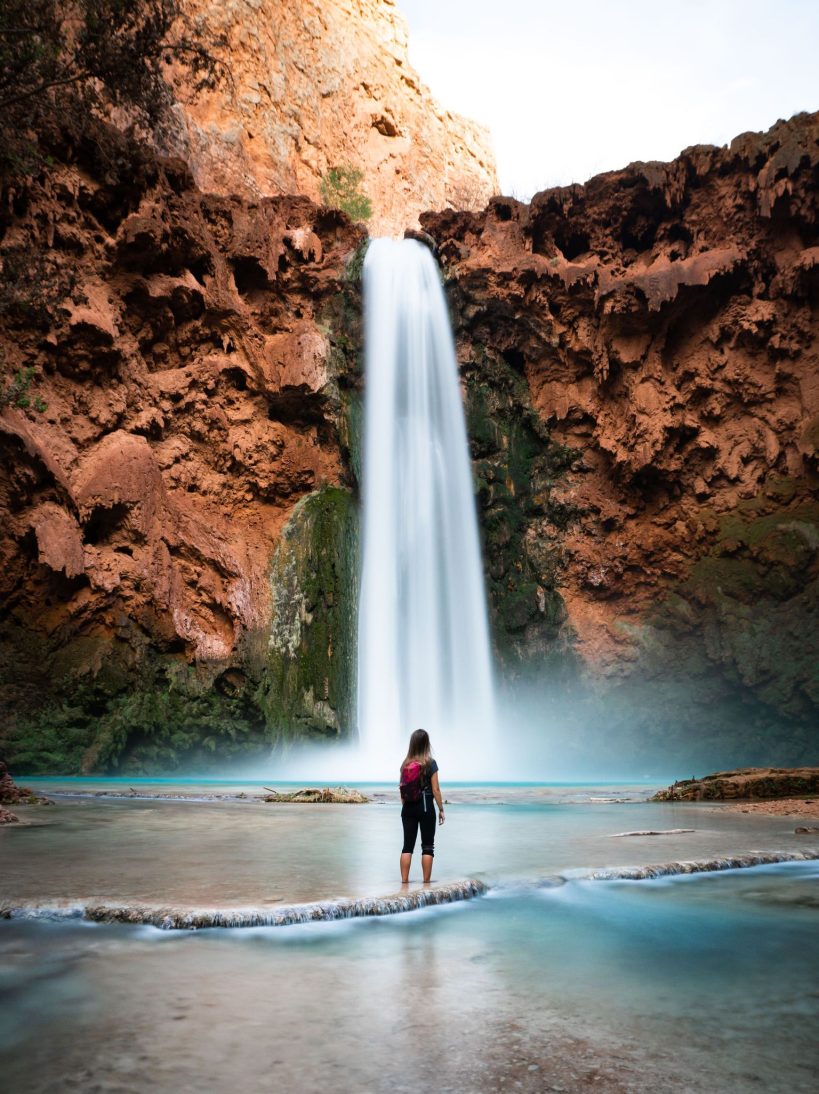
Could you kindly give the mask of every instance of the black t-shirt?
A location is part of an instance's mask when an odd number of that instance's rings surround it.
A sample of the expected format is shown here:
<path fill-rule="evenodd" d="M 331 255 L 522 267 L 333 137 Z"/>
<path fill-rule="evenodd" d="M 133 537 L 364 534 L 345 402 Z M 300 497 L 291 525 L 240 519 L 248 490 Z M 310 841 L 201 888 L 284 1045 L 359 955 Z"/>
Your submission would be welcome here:
<path fill-rule="evenodd" d="M 431 781 L 432 777 L 439 769 L 436 760 L 431 759 L 425 770 L 422 783 L 422 787 L 425 792 L 431 792 Z"/>

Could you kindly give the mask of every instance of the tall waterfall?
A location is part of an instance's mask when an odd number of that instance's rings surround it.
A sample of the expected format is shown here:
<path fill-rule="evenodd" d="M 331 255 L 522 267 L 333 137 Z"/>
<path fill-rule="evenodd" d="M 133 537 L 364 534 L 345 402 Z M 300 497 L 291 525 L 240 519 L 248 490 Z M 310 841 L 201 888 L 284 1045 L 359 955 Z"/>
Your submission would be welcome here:
<path fill-rule="evenodd" d="M 492 777 L 491 755 L 494 742 L 494 700 L 483 575 L 466 433 L 453 340 L 438 268 L 429 250 L 418 241 L 381 239 L 371 242 L 364 264 L 366 379 L 363 478 L 363 561 L 358 629 L 358 724 L 365 767 L 382 775 L 396 773 L 412 730 L 421 726 L 429 732 L 444 778 Z"/>

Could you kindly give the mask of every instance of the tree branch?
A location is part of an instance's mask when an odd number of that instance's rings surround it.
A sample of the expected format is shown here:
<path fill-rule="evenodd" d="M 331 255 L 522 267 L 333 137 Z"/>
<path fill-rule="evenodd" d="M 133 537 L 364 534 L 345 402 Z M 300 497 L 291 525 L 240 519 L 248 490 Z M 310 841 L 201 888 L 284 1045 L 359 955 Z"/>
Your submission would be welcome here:
<path fill-rule="evenodd" d="M 84 71 L 79 73 L 59 79 L 53 80 L 42 84 L 37 87 L 2 100 L 0 100 L 0 110 L 3 110 L 42 93 L 54 87 L 65 86 L 88 78 L 93 74 L 87 71 Z"/>

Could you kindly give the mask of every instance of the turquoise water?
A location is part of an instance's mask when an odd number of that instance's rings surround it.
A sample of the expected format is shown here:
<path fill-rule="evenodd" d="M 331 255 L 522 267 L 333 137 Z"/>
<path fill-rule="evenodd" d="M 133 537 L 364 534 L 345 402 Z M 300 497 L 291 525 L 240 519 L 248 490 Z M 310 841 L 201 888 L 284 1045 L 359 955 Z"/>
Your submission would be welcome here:
<path fill-rule="evenodd" d="M 285 928 L 168 933 L 152 929 L 13 922 L 0 926 L 0 1070 L 7 1089 L 22 1093 L 59 1090 L 162 1091 L 286 1090 L 291 1091 L 493 1091 L 506 1089 L 584 1091 L 805 1092 L 817 1089 L 819 1019 L 819 866 L 809 863 L 648 882 L 571 882 L 556 889 L 508 888 L 475 902 L 385 919 Z"/>
<path fill-rule="evenodd" d="M 153 928 L 16 920 L 0 922 L 0 1069 L 4 1090 L 18 1092 L 287 1090 L 292 1091 L 589 1091 L 813 1092 L 819 1079 L 819 863 L 802 863 L 642 882 L 593 882 L 577 878 L 577 868 L 711 858 L 744 851 L 805 849 L 793 818 L 752 816 L 708 805 L 647 803 L 645 785 L 447 786 L 448 818 L 438 835 L 434 877 L 442 881 L 473 874 L 493 886 L 488 896 L 463 904 L 390 917 L 292 927 L 166 933 Z M 373 804 L 362 806 L 269 805 L 252 799 L 184 800 L 76 797 L 121 783 L 50 781 L 49 790 L 74 792 L 50 808 L 19 807 L 24 824 L 0 829 L 0 896 L 5 902 L 93 900 L 252 906 L 393 892 L 396 887 L 401 825 L 394 787 L 372 785 Z M 206 796 L 214 783 L 150 780 L 139 786 Z M 669 835 L 632 837 L 618 833 L 647 829 L 692 829 Z M 219 793 L 250 793 L 257 785 L 219 782 Z M 559 886 L 547 880 L 559 872 L 570 879 Z"/>
<path fill-rule="evenodd" d="M 253 800 L 60 799 L 53 807 L 18 807 L 19 816 L 31 824 L 0 829 L 3 870 L 0 893 L 6 901 L 75 899 L 230 905 L 283 903 L 343 897 L 378 896 L 396 890 L 402 835 L 396 789 L 374 786 L 372 805 L 309 806 L 265 803 Z M 649 803 L 635 786 L 581 787 L 444 787 L 449 804 L 446 824 L 438 830 L 433 878 L 442 882 L 475 875 L 491 883 L 530 880 L 574 868 L 635 865 L 679 859 L 707 859 L 738 851 L 803 848 L 790 818 L 750 816 L 690 803 Z M 680 834 L 649 837 L 622 837 L 616 833 L 648 829 L 694 829 Z M 170 783 L 162 791 L 203 792 L 201 784 Z M 412 877 L 419 877 L 420 863 L 415 861 Z"/>

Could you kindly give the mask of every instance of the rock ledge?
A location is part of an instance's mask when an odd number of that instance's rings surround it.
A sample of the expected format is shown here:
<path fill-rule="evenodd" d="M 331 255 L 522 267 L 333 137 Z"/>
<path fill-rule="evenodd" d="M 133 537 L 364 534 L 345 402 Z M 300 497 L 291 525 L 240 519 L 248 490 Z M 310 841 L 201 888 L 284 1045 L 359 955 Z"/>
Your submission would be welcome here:
<path fill-rule="evenodd" d="M 676 782 L 666 789 L 658 792 L 649 800 L 656 801 L 695 801 L 741 799 L 767 799 L 786 798 L 796 795 L 810 795 L 819 794 L 819 767 L 802 767 L 798 768 L 743 768 L 732 771 L 715 773 L 699 779 L 693 778 Z"/>

